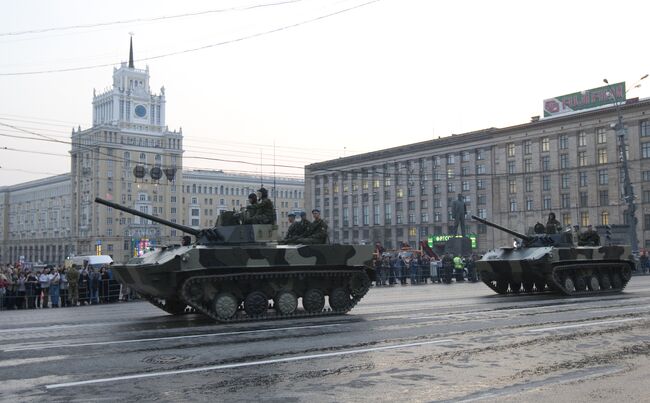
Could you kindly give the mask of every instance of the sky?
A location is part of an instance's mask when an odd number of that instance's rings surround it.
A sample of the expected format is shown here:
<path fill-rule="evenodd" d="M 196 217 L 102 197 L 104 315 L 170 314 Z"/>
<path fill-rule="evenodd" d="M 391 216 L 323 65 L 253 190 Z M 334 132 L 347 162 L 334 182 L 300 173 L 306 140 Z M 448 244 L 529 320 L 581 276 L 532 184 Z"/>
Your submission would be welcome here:
<path fill-rule="evenodd" d="M 223 0 L 219 1 L 133 0 L 92 1 L 86 0 L 1 0 L 0 31 L 0 187 L 70 172 L 69 141 L 72 127 L 91 127 L 93 88 L 102 93 L 112 82 L 113 67 L 128 59 L 129 37 L 133 33 L 135 68 L 149 67 L 153 93 L 165 86 L 167 124 L 170 130 L 184 130 L 184 169 L 209 169 L 256 174 L 274 171 L 277 176 L 301 178 L 306 164 L 493 127 L 504 127 L 529 122 L 532 116 L 543 115 L 542 100 L 603 85 L 603 77 L 613 83 L 627 81 L 628 98 L 650 96 L 650 80 L 639 88 L 632 88 L 650 69 L 646 27 L 650 4 L 636 1 L 550 1 L 316 0 Z M 62 141 L 57 143 L 43 141 L 44 136 Z"/>

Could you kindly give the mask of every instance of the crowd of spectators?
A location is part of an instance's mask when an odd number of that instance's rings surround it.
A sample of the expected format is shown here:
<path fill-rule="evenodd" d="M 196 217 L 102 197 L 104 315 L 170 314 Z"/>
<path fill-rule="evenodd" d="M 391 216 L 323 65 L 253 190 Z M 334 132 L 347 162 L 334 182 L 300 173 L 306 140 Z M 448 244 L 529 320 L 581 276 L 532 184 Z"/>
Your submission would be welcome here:
<path fill-rule="evenodd" d="M 90 266 L 80 267 L 73 266 L 69 268 L 50 265 L 40 268 L 34 268 L 17 264 L 0 267 L 0 310 L 21 309 L 35 309 L 69 307 L 115 302 L 120 299 L 121 291 L 120 284 L 113 279 L 110 267 L 94 268 Z"/>
<path fill-rule="evenodd" d="M 458 282 L 467 280 L 474 282 L 478 281 L 478 275 L 475 262 L 479 258 L 475 255 L 463 257 L 446 254 L 438 258 L 410 251 L 408 252 L 385 252 L 375 258 L 373 262 L 377 275 L 376 286 L 413 285 L 418 285 L 438 282 L 445 283 L 451 283 L 453 278 Z"/>

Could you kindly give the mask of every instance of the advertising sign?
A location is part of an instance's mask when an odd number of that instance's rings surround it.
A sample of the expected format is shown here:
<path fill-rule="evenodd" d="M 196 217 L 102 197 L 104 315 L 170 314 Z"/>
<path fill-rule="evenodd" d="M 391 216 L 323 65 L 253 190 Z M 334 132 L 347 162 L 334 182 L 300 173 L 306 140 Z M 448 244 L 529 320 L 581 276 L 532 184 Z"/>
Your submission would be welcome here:
<path fill-rule="evenodd" d="M 548 117 L 560 115 L 575 111 L 587 109 L 609 104 L 625 101 L 626 94 L 625 87 L 625 81 L 607 86 L 600 87 L 544 100 L 543 108 L 544 110 L 544 117 Z"/>
<path fill-rule="evenodd" d="M 428 245 L 433 248 L 435 244 L 444 243 L 450 239 L 456 237 L 460 237 L 460 235 L 453 235 L 442 234 L 438 235 L 428 235 Z M 467 234 L 466 237 L 470 238 L 471 242 L 472 248 L 477 248 L 477 234 Z"/>

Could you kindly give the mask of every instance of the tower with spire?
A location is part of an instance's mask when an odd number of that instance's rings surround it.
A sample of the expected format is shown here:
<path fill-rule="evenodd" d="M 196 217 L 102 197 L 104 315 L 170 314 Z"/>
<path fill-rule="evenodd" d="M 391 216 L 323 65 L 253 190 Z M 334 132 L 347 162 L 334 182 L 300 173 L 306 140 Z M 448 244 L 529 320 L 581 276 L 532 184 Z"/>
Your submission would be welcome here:
<path fill-rule="evenodd" d="M 112 87 L 100 93 L 93 91 L 93 125 L 101 125 L 106 124 L 153 133 L 162 133 L 165 129 L 165 98 L 164 87 L 160 89 L 160 94 L 153 94 L 150 89 L 149 67 L 147 65 L 144 70 L 135 68 L 133 47 L 133 41 L 131 36 L 130 42 L 128 63 L 122 62 L 120 68 L 114 68 Z"/>

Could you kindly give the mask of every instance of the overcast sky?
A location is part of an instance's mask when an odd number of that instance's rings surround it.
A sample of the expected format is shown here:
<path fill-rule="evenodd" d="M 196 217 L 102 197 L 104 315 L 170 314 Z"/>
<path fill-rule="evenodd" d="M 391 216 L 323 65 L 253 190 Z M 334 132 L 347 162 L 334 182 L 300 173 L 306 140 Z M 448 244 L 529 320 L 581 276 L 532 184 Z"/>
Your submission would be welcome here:
<path fill-rule="evenodd" d="M 129 32 L 133 32 L 136 68 L 150 67 L 152 91 L 165 87 L 168 128 L 184 130 L 185 168 L 203 168 L 258 173 L 260 161 L 276 165 L 276 175 L 299 177 L 305 164 L 491 127 L 502 127 L 529 122 L 531 116 L 542 115 L 543 99 L 601 86 L 605 76 L 612 82 L 626 81 L 629 88 L 650 69 L 647 29 L 650 3 L 627 1 L 497 1 L 355 0 L 111 1 L 2 0 L 0 30 L 0 187 L 70 171 L 69 145 L 15 138 L 46 136 L 68 142 L 72 126 L 91 127 L 93 88 L 103 92 L 111 84 L 113 67 L 128 59 Z M 628 97 L 648 97 L 650 80 L 640 88 L 629 90 Z M 73 71 L 22 74 L 65 69 Z"/>

